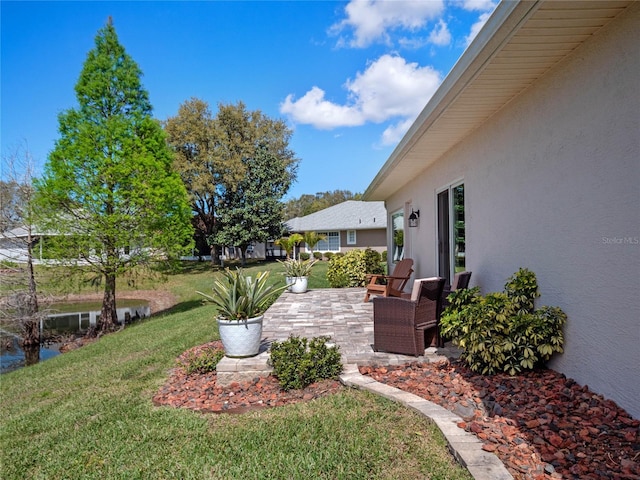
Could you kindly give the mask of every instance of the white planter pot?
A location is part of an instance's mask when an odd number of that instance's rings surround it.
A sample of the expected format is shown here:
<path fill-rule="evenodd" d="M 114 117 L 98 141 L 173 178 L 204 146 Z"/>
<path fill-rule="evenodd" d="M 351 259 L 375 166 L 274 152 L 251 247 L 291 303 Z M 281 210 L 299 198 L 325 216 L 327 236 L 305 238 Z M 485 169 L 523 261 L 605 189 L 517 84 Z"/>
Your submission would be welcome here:
<path fill-rule="evenodd" d="M 285 278 L 285 282 L 288 287 L 287 287 L 286 291 L 291 291 L 291 285 L 295 282 L 295 278 L 297 277 L 292 277 L 286 276 Z"/>
<path fill-rule="evenodd" d="M 308 286 L 308 277 L 293 277 L 292 279 L 293 281 L 290 286 L 290 291 L 293 293 L 306 293 Z"/>
<path fill-rule="evenodd" d="M 241 358 L 254 356 L 258 354 L 262 337 L 263 315 L 246 320 L 236 321 L 232 321 L 220 319 L 217 320 L 219 329 L 220 337 L 227 357 Z"/>

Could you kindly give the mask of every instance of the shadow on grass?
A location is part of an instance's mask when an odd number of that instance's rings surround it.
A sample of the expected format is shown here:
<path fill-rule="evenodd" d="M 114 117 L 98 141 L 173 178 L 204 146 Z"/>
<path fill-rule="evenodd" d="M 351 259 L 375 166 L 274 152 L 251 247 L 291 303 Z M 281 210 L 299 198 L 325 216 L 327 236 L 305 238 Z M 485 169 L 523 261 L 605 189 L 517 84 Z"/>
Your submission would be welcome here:
<path fill-rule="evenodd" d="M 181 302 L 167 309 L 155 313 L 151 316 L 182 313 L 201 307 L 204 303 L 200 300 L 189 300 L 187 301 Z"/>
<path fill-rule="evenodd" d="M 225 268 L 235 269 L 237 267 L 242 267 L 242 263 L 240 259 L 229 259 L 224 262 L 224 266 L 217 264 L 213 264 L 209 261 L 182 261 L 179 268 L 175 273 L 185 274 L 194 273 L 194 274 L 198 273 L 217 272 L 222 270 Z M 254 267 L 255 266 L 275 264 L 277 262 L 273 259 L 247 259 L 244 268 Z"/>

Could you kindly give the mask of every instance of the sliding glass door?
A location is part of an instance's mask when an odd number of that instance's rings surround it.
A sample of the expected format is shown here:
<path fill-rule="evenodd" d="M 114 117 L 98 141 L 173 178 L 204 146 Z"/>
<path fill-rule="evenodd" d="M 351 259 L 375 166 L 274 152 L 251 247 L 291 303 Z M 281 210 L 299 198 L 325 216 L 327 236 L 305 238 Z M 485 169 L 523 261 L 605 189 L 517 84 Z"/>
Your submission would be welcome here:
<path fill-rule="evenodd" d="M 465 270 L 466 260 L 465 212 L 464 199 L 464 183 L 458 183 L 450 186 L 437 194 L 437 213 L 438 275 L 447 279 L 447 284 L 451 284 L 454 273 Z"/>

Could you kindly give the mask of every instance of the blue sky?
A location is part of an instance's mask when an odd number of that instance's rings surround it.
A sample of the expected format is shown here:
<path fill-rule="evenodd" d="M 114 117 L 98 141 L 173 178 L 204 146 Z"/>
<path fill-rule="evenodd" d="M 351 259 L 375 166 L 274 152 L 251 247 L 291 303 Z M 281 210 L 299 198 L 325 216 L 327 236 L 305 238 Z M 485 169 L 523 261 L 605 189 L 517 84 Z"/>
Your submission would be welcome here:
<path fill-rule="evenodd" d="M 298 180 L 286 198 L 338 189 L 363 193 L 403 135 L 496 6 L 493 0 L 395 0 L 321 1 L 91 2 L 4 2 L 0 3 L 1 27 L 0 59 L 1 151 L 5 160 L 26 143 L 37 167 L 42 167 L 58 136 L 57 114 L 76 105 L 74 88 L 88 51 L 93 48 L 95 35 L 111 15 L 121 43 L 144 72 L 143 85 L 148 90 L 156 119 L 164 120 L 177 114 L 179 105 L 194 96 L 208 102 L 214 114 L 219 103 L 228 104 L 243 101 L 250 110 L 260 110 L 271 117 L 285 119 L 294 132 L 290 146 L 301 160 Z"/>

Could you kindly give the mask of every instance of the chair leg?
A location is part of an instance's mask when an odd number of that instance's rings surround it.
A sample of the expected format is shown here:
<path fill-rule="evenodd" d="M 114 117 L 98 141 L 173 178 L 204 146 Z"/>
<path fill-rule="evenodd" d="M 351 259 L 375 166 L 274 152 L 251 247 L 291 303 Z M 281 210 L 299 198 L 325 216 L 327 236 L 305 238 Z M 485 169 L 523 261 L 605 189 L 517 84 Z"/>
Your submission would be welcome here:
<path fill-rule="evenodd" d="M 425 342 L 425 348 L 432 347 L 439 347 L 439 335 L 436 327 L 431 327 L 423 330 Z"/>

